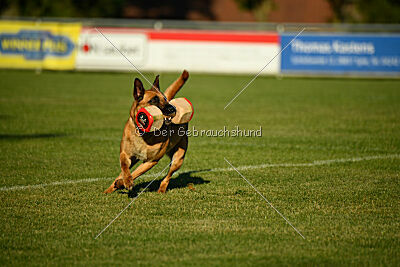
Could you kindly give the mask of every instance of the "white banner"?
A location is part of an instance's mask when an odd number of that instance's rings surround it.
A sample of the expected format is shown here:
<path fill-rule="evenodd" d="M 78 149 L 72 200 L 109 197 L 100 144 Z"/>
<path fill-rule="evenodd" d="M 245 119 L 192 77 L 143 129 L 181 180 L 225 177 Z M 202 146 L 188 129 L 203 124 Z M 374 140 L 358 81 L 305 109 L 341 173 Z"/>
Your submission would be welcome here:
<path fill-rule="evenodd" d="M 76 69 L 109 70 L 128 70 L 133 69 L 131 65 L 115 48 L 115 47 L 135 64 L 138 68 L 143 66 L 145 63 L 148 45 L 147 35 L 138 33 L 132 34 L 121 33 L 103 34 L 111 41 L 109 42 L 100 34 L 96 30 L 92 29 L 93 30 L 83 30 L 79 40 L 79 50 L 76 61 Z"/>
<path fill-rule="evenodd" d="M 188 41 L 184 42 L 172 41 L 158 41 L 149 43 L 149 56 L 148 64 L 142 67 L 148 70 L 181 71 L 184 69 L 194 72 L 217 73 L 257 73 L 275 55 L 279 52 L 280 46 L 273 44 L 234 43 L 200 42 L 196 42 Z M 280 61 L 277 57 L 262 73 L 269 74 L 278 73 L 280 66 Z"/>
<path fill-rule="evenodd" d="M 246 32 L 242 33 L 184 30 L 167 31 L 141 30 L 126 28 L 111 28 L 99 29 L 108 38 L 106 39 L 94 29 L 85 28 L 82 32 L 79 42 L 79 50 L 76 63 L 77 69 L 108 70 L 132 70 L 130 63 L 114 48 L 112 43 L 139 69 L 145 71 L 175 71 L 179 72 L 186 69 L 192 72 L 217 73 L 258 73 L 280 50 L 279 38 L 277 34 L 273 33 L 258 34 Z M 262 74 L 278 74 L 280 67 L 280 57 L 276 57 Z"/>

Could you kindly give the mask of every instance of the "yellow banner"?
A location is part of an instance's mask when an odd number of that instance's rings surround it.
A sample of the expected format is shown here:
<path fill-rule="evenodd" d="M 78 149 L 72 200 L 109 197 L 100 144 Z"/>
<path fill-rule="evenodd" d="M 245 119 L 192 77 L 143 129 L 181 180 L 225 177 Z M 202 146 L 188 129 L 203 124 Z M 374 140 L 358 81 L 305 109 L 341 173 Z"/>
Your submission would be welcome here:
<path fill-rule="evenodd" d="M 77 44 L 81 29 L 81 23 L 61 23 L 45 22 L 41 23 L 37 22 L 21 21 L 0 21 L 0 68 L 25 68 L 42 69 L 65 70 L 74 69 L 77 51 Z"/>

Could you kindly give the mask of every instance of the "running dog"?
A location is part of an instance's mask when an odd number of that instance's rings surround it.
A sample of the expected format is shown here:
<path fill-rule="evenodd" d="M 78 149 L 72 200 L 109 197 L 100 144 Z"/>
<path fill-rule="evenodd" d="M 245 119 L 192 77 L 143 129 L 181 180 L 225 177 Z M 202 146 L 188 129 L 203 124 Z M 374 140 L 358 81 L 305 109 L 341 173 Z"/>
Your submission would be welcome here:
<path fill-rule="evenodd" d="M 141 81 L 137 77 L 134 81 L 134 87 L 133 92 L 134 100 L 130 110 L 130 116 L 124 127 L 122 139 L 120 145 L 120 159 L 121 173 L 104 193 L 108 194 L 120 189 L 126 189 L 130 190 L 133 188 L 134 180 L 155 166 L 162 157 L 166 154 L 170 157 L 172 162 L 167 175 L 162 181 L 158 190 L 159 193 L 165 193 L 172 175 L 182 166 L 188 145 L 188 136 L 185 134 L 177 134 L 182 132 L 186 133 L 188 128 L 188 123 L 178 125 L 171 123 L 171 119 L 176 115 L 176 108 L 169 103 L 185 83 L 190 75 L 185 69 L 180 77 L 175 81 L 162 93 L 159 87 L 159 76 L 157 75 L 151 89 L 145 90 Z M 141 132 L 136 124 L 135 118 L 138 110 L 149 105 L 155 105 L 162 111 L 164 118 L 164 123 L 161 130 L 165 134 L 145 133 Z M 131 174 L 130 170 L 138 161 L 143 161 Z"/>

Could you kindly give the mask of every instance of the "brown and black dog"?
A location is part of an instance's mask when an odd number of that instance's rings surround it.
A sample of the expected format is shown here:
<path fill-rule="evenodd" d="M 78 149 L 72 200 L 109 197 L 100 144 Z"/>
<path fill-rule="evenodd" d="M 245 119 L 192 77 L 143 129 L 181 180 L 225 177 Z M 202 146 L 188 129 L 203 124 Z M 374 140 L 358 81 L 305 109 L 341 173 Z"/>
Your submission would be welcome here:
<path fill-rule="evenodd" d="M 162 181 L 158 190 L 159 193 L 165 193 L 171 177 L 182 165 L 188 145 L 188 138 L 186 134 L 188 127 L 188 123 L 176 125 L 169 122 L 171 118 L 175 116 L 176 110 L 174 106 L 169 103 L 184 84 L 189 77 L 189 73 L 185 70 L 178 79 L 167 88 L 164 94 L 159 90 L 159 76 L 157 76 L 151 89 L 145 90 L 141 81 L 137 78 L 135 79 L 133 92 L 134 100 L 130 112 L 130 116 L 124 128 L 122 139 L 120 145 L 120 157 L 121 173 L 104 193 L 111 193 L 118 189 L 132 189 L 134 180 L 157 164 L 160 159 L 166 154 L 171 158 L 172 162 L 167 175 Z M 138 129 L 135 120 L 136 115 L 139 109 L 150 105 L 156 105 L 162 112 L 166 120 L 158 133 L 141 133 Z M 143 161 L 131 174 L 130 169 L 139 161 Z"/>

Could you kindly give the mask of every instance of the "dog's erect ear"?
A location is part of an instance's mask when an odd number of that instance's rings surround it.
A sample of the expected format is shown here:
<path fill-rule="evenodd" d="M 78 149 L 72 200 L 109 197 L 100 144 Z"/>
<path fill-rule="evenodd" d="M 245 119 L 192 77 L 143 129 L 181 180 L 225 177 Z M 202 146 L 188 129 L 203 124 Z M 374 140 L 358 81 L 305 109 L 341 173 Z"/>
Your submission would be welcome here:
<path fill-rule="evenodd" d="M 160 89 L 159 84 L 159 75 L 157 75 L 153 83 L 153 87 L 154 87 L 158 89 Z"/>
<path fill-rule="evenodd" d="M 135 78 L 134 84 L 134 88 L 133 95 L 135 100 L 139 102 L 140 101 L 142 100 L 144 96 L 145 90 L 141 81 L 137 78 Z"/>

